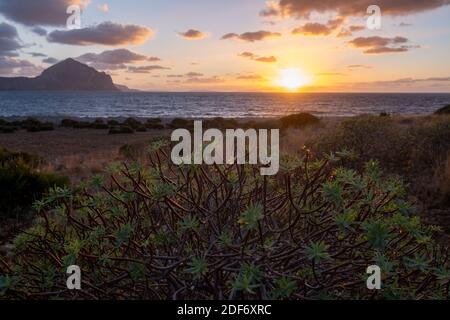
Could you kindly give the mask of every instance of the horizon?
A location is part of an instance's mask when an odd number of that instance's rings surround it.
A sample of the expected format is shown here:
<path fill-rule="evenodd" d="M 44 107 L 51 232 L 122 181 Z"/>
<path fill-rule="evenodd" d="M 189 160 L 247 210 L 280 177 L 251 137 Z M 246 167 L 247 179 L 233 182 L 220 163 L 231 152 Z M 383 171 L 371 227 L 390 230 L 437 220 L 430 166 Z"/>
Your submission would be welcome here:
<path fill-rule="evenodd" d="M 338 1 L 320 6 L 313 2 L 300 6 L 299 0 L 263 1 L 235 1 L 185 2 L 178 0 L 167 3 L 137 0 L 124 4 L 116 0 L 103 1 L 91 0 L 43 0 L 38 7 L 26 0 L 8 1 L 0 0 L 0 77 L 36 76 L 50 66 L 69 57 L 109 74 L 115 83 L 146 92 L 226 92 L 377 93 L 450 93 L 450 62 L 446 57 L 450 49 L 450 31 L 446 18 L 450 13 L 450 0 L 438 0 L 425 3 L 417 0 L 393 4 L 386 1 L 377 1 L 381 11 L 381 30 L 370 30 L 366 24 L 371 15 L 367 13 L 367 0 L 360 1 L 350 8 L 344 2 Z M 67 7 L 75 4 L 82 8 L 79 29 L 68 29 L 65 22 L 71 15 L 66 13 Z"/>

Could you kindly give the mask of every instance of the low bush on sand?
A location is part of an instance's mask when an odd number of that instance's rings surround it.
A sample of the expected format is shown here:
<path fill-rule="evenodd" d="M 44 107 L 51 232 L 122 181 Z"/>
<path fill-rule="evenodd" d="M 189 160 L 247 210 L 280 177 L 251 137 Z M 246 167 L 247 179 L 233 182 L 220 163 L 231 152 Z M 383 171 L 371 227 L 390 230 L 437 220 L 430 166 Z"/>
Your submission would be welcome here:
<path fill-rule="evenodd" d="M 280 119 L 281 127 L 281 128 L 285 129 L 290 128 L 303 128 L 310 125 L 314 125 L 319 123 L 320 119 L 311 114 L 307 113 L 298 113 L 300 114 L 295 114 L 284 117 Z"/>

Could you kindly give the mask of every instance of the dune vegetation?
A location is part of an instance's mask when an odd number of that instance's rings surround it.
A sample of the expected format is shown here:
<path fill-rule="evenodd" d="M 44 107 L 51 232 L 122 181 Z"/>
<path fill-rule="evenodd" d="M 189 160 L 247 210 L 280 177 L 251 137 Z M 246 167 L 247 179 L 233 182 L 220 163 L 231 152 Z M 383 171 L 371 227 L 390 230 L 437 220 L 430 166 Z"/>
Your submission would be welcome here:
<path fill-rule="evenodd" d="M 0 298 L 15 299 L 448 299 L 450 282 L 448 254 L 448 228 L 450 165 L 450 118 L 446 116 L 412 118 L 374 117 L 351 118 L 326 125 L 320 120 L 296 125 L 294 116 L 289 118 L 283 131 L 285 144 L 279 174 L 273 177 L 260 177 L 258 166 L 216 165 L 195 165 L 173 166 L 170 160 L 170 144 L 165 139 L 153 141 L 150 146 L 126 145 L 120 149 L 120 163 L 111 163 L 108 169 L 79 184 L 54 186 L 32 206 L 36 216 L 33 225 L 15 237 L 11 251 L 0 259 Z M 383 290 L 371 291 L 366 288 L 366 267 L 377 264 L 383 271 Z M 83 275 L 81 292 L 66 289 L 66 268 L 72 264 L 80 265 Z M 438 219 L 431 218 L 437 209 L 443 215 Z"/>

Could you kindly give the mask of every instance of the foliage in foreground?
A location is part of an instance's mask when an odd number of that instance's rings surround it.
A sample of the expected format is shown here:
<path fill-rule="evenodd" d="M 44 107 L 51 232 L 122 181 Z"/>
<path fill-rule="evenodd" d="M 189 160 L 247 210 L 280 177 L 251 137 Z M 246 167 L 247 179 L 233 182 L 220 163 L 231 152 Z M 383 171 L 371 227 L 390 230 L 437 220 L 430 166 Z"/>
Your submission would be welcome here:
<path fill-rule="evenodd" d="M 63 186 L 68 184 L 68 179 L 48 172 L 42 172 L 40 169 L 43 161 L 38 157 L 24 153 L 19 153 L 11 152 L 1 147 L 0 148 L 0 219 L 13 217 L 18 214 L 22 214 L 28 212 L 34 201 L 40 199 L 45 192 L 49 189 L 56 186 Z"/>
<path fill-rule="evenodd" d="M 447 250 L 434 243 L 433 234 L 439 228 L 423 225 L 412 213 L 413 209 L 404 199 L 403 185 L 398 180 L 383 177 L 376 162 L 368 162 L 361 174 L 345 168 L 345 154 L 330 155 L 318 161 L 307 152 L 302 156 L 283 158 L 283 171 L 275 178 L 259 177 L 259 168 L 251 166 L 195 166 L 173 167 L 163 148 L 149 156 L 149 164 L 142 166 L 137 163 L 110 168 L 110 177 L 94 179 L 76 191 L 56 187 L 46 198 L 35 205 L 40 214 L 39 224 L 17 237 L 12 261 L 0 263 L 3 275 L 0 279 L 0 288 L 4 298 L 63 299 L 362 299 L 446 299 L 449 294 L 449 278 Z M 369 291 L 366 287 L 366 267 L 378 264 L 383 272 L 382 291 Z M 66 266 L 78 264 L 82 270 L 82 291 L 66 290 Z"/>

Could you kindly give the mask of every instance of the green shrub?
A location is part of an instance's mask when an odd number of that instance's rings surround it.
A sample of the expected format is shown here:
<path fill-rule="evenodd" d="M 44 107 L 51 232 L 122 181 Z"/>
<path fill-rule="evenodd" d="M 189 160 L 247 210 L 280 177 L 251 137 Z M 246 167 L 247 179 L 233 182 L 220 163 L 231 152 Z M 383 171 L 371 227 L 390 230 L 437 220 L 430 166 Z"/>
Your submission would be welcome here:
<path fill-rule="evenodd" d="M 4 271 L 4 277 L 15 281 L 5 281 L 2 289 L 7 299 L 261 299 L 448 299 L 449 274 L 448 250 L 436 244 L 432 235 L 438 228 L 423 225 L 413 214 L 413 208 L 406 202 L 402 183 L 396 179 L 384 177 L 376 161 L 368 162 L 361 172 L 338 166 L 345 160 L 333 154 L 324 159 L 315 159 L 308 153 L 300 157 L 283 157 L 282 170 L 277 177 L 261 177 L 257 166 L 171 166 L 170 150 L 163 148 L 151 154 L 147 165 L 135 163 L 109 169 L 110 177 L 85 183 L 77 190 L 54 188 L 44 200 L 35 203 L 41 217 L 35 226 L 17 237 L 11 263 Z M 73 264 L 79 265 L 83 271 L 83 291 L 66 290 L 66 267 Z M 368 291 L 365 284 L 367 266 L 378 264 L 383 272 L 382 291 Z M 156 149 L 163 144 L 152 144 Z"/>
<path fill-rule="evenodd" d="M 300 114 L 295 114 L 284 117 L 280 119 L 281 125 L 283 129 L 290 128 L 302 128 L 306 126 L 318 124 L 320 122 L 319 118 L 311 114 L 307 113 L 298 113 Z"/>
<path fill-rule="evenodd" d="M 23 153 L 13 153 L 3 148 L 0 148 L 0 219 L 12 217 L 18 214 L 24 214 L 29 210 L 33 202 L 41 198 L 49 188 L 57 186 L 63 186 L 68 184 L 68 179 L 51 173 L 41 172 L 39 169 L 43 162 L 39 157 Z"/>
<path fill-rule="evenodd" d="M 441 108 L 434 113 L 438 115 L 443 115 L 447 114 L 446 115 L 450 114 L 450 105 L 448 105 L 446 106 L 442 108 Z"/>

